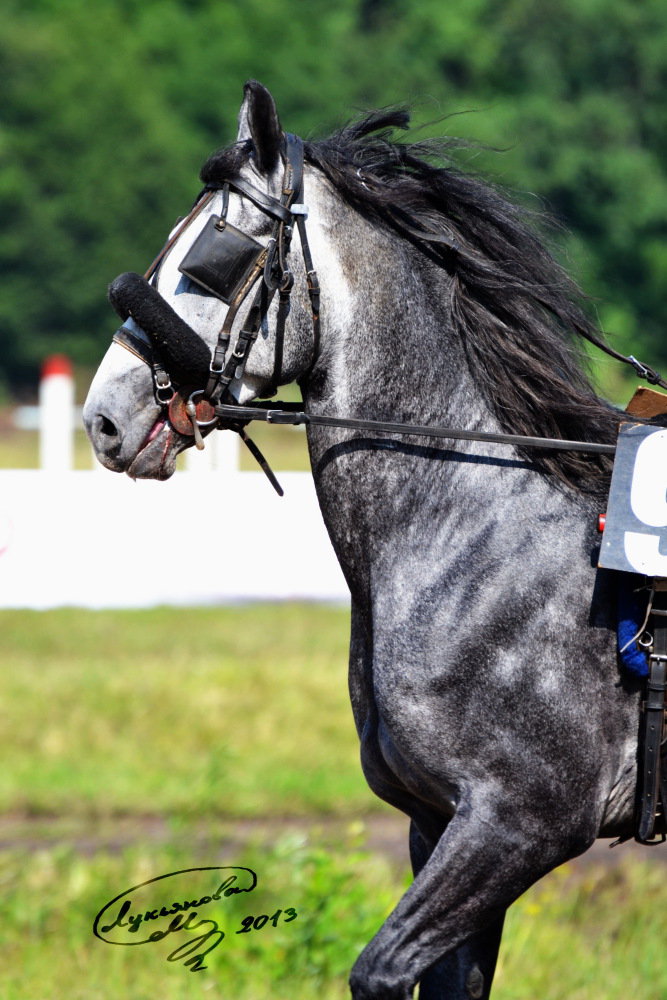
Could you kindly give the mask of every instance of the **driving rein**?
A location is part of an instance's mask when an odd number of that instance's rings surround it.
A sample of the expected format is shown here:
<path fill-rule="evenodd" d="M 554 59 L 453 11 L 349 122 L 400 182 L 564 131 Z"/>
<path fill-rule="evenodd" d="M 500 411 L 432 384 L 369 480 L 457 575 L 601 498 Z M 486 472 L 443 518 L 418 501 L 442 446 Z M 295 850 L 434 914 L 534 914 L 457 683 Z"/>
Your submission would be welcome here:
<path fill-rule="evenodd" d="M 263 395 L 274 395 L 280 381 L 285 323 L 294 279 L 287 263 L 295 224 L 298 229 L 312 313 L 316 357 L 320 333 L 320 292 L 306 233 L 307 210 L 303 198 L 304 153 L 302 139 L 287 132 L 282 154 L 284 168 L 280 200 L 266 193 L 238 176 L 204 188 L 189 215 L 181 222 L 143 278 L 132 274 L 120 275 L 109 288 L 109 299 L 125 322 L 130 315 L 139 326 L 119 328 L 113 339 L 152 367 L 156 403 L 167 410 L 171 425 L 184 436 L 194 435 L 196 447 L 203 448 L 202 428 L 231 428 L 239 433 L 279 493 L 283 493 L 260 452 L 245 434 L 244 427 L 250 421 L 262 420 L 274 424 L 308 424 L 374 432 L 510 444 L 522 447 L 613 454 L 617 448 L 612 444 L 587 442 L 309 414 L 295 404 L 257 401 L 251 406 L 235 404 L 229 390 L 230 382 L 242 379 L 247 361 L 276 293 L 279 297 L 276 325 L 273 384 Z M 212 355 L 200 337 L 173 311 L 157 290 L 156 283 L 161 263 L 184 231 L 218 192 L 222 191 L 222 213 L 210 217 L 178 268 L 185 276 L 229 306 Z M 230 188 L 253 203 L 274 222 L 266 247 L 227 222 Z M 631 356 L 625 357 L 582 329 L 582 335 L 611 356 L 632 366 L 639 377 L 667 389 L 667 383 L 651 368 Z M 427 242 L 446 243 L 453 253 L 460 251 L 456 242 L 406 223 L 401 228 Z M 231 353 L 229 349 L 233 324 L 242 306 L 257 284 L 254 296 Z"/>

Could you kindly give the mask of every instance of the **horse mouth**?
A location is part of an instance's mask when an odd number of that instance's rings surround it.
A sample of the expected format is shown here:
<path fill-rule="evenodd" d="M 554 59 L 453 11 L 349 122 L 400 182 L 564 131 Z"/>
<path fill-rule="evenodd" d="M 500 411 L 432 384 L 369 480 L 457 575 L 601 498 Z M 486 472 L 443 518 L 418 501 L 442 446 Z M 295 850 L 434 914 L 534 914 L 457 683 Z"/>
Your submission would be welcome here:
<path fill-rule="evenodd" d="M 149 479 L 166 480 L 172 476 L 176 467 L 176 457 L 184 448 L 188 442 L 172 428 L 166 417 L 160 416 L 155 422 L 126 471 L 127 475 L 134 479 Z"/>

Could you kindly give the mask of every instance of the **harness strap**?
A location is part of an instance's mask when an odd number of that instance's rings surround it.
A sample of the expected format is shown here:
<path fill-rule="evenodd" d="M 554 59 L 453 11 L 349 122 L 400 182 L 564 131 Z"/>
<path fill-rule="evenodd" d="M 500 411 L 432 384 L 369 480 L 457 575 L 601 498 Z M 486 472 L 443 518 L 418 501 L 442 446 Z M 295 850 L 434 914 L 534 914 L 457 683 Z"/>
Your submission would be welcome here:
<path fill-rule="evenodd" d="M 151 341 L 143 332 L 140 327 L 136 332 L 122 325 L 113 335 L 112 341 L 119 344 L 124 347 L 137 357 L 151 367 L 154 361 L 154 349 Z"/>
<path fill-rule="evenodd" d="M 268 265 L 269 253 L 268 249 L 260 255 L 248 277 L 229 306 L 222 326 L 219 332 L 211 360 L 208 380 L 204 394 L 213 402 L 217 402 L 220 398 L 233 378 L 236 365 L 231 357 L 225 365 L 233 324 L 241 306 L 254 285 L 262 275 Z M 255 308 L 258 304 L 257 294 L 246 319 L 245 327 L 253 317 Z M 243 335 L 243 330 L 237 342 L 236 351 Z"/>
<path fill-rule="evenodd" d="M 283 204 L 240 177 L 236 177 L 233 181 L 228 182 L 230 186 L 242 193 L 257 205 L 261 210 L 279 220 L 288 224 L 292 221 L 292 216 L 288 209 L 283 206 Z M 218 185 L 207 187 L 207 190 L 213 192 L 219 189 Z"/>
<path fill-rule="evenodd" d="M 651 384 L 660 386 L 662 388 L 667 389 L 667 383 L 655 369 L 641 362 L 632 355 L 626 357 L 611 347 L 589 332 L 580 331 L 585 338 L 595 346 L 616 360 L 623 362 L 633 367 L 638 377 L 644 379 Z"/>
<path fill-rule="evenodd" d="M 296 197 L 301 196 L 303 187 L 303 141 L 293 134 L 285 134 L 284 172 L 280 202 L 241 178 L 230 180 L 225 184 L 251 199 L 262 211 L 273 216 L 275 222 L 266 253 L 260 257 L 255 268 L 229 308 L 219 333 L 210 366 L 210 372 L 205 394 L 215 406 L 225 396 L 231 382 L 243 376 L 248 357 L 267 314 L 276 291 L 280 290 L 283 307 L 279 319 L 284 320 L 287 304 L 284 297 L 289 295 L 293 282 L 291 273 L 287 267 L 286 259 L 290 249 L 295 216 L 290 209 Z M 233 323 L 244 300 L 261 274 L 264 278 L 255 295 L 231 355 L 227 358 Z M 306 265 L 312 273 L 312 262 L 307 241 L 299 225 L 299 230 Z M 308 286 L 312 303 L 311 280 L 309 276 Z M 297 223 L 301 222 L 303 216 L 297 215 Z M 278 380 L 279 372 L 274 377 Z"/>
<path fill-rule="evenodd" d="M 656 370 L 638 360 L 632 355 L 626 356 L 613 348 L 587 329 L 577 324 L 576 329 L 581 336 L 600 350 L 616 360 L 629 365 L 634 369 L 638 377 L 644 379 L 653 385 L 658 385 L 667 390 L 667 383 Z M 548 310 L 548 303 L 540 300 L 542 305 Z"/>
<path fill-rule="evenodd" d="M 641 780 L 636 839 L 643 844 L 662 843 L 665 839 L 665 809 L 667 805 L 667 775 L 663 740 L 665 709 L 665 694 L 667 686 L 667 592 L 658 590 L 655 594 L 650 619 L 653 639 L 652 652 L 649 657 L 649 673 L 643 717 L 641 751 Z M 654 839 L 658 833 L 659 839 Z"/>

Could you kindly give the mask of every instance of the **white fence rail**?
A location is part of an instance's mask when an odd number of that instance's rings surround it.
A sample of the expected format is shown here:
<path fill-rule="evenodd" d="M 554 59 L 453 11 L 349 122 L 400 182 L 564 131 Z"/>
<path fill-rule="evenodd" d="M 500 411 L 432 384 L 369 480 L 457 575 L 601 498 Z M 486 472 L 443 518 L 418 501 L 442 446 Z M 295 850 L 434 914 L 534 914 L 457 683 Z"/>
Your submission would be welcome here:
<path fill-rule="evenodd" d="M 130 607 L 294 599 L 346 601 L 349 595 L 322 521 L 311 477 L 308 473 L 281 473 L 286 495 L 281 499 L 274 493 L 262 473 L 178 473 L 168 482 L 136 482 L 112 473 L 80 472 L 50 473 L 37 470 L 0 471 L 0 608 L 46 608 L 67 605 L 90 607 Z"/>
<path fill-rule="evenodd" d="M 190 448 L 186 472 L 177 472 L 169 482 L 135 482 L 101 468 L 88 472 L 72 471 L 72 443 L 75 415 L 71 375 L 66 358 L 53 358 L 44 364 L 39 408 L 22 417 L 36 419 L 40 428 L 40 470 L 0 470 L 0 608 L 46 608 L 67 605 L 97 608 L 224 603 L 237 601 L 295 599 L 348 601 L 348 591 L 324 528 L 311 477 L 309 473 L 279 473 L 286 495 L 280 499 L 260 472 L 238 472 L 238 438 L 231 434 L 217 434 L 202 453 Z"/>

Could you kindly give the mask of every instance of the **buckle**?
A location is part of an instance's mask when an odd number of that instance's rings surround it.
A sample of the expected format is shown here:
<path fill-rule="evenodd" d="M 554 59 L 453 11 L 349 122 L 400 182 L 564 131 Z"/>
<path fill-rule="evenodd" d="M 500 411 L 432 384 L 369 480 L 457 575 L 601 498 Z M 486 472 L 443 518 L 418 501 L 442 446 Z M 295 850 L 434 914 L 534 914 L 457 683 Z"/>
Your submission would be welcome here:
<path fill-rule="evenodd" d="M 640 378 L 647 378 L 649 374 L 649 369 L 637 359 L 633 355 L 629 355 L 628 359 L 634 368 L 636 372 Z"/>
<path fill-rule="evenodd" d="M 155 390 L 155 398 L 159 405 L 163 406 L 168 405 L 171 400 L 175 395 L 175 391 L 170 381 L 163 385 L 156 385 Z"/>

